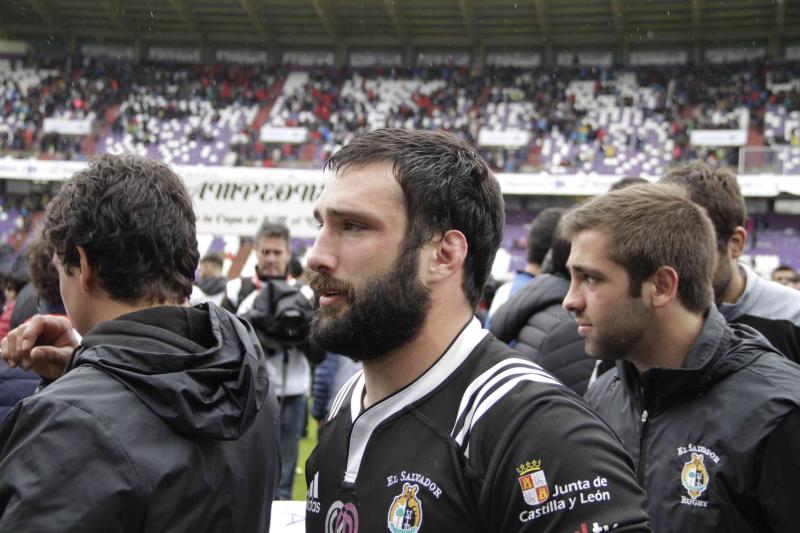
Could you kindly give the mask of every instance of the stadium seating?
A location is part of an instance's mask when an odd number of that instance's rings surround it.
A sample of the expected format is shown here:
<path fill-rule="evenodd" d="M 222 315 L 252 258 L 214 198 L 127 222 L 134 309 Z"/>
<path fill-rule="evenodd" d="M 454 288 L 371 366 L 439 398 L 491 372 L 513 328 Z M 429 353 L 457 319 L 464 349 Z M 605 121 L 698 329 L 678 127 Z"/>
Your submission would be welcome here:
<path fill-rule="evenodd" d="M 794 65 L 785 62 L 754 67 L 743 64 L 693 68 L 593 68 L 581 67 L 539 68 L 430 66 L 411 69 L 374 67 L 343 69 L 317 66 L 265 69 L 227 65 L 186 65 L 153 63 L 133 70 L 125 63 L 88 59 L 55 61 L 35 65 L 0 60 L 0 153 L 61 159 L 86 158 L 98 153 L 132 151 L 173 163 L 207 165 L 270 165 L 319 167 L 330 154 L 360 132 L 381 127 L 440 128 L 452 131 L 476 145 L 495 170 L 572 174 L 578 172 L 618 175 L 658 175 L 673 161 L 702 157 L 733 165 L 738 164 L 738 150 L 691 146 L 690 132 L 697 129 L 756 129 L 769 146 L 787 146 L 779 151 L 780 170 L 787 173 L 800 170 L 800 122 Z M 262 135 L 262 124 L 277 133 L 294 128 L 302 137 L 290 140 Z M 486 140 L 508 131 L 521 134 L 512 142 Z M 70 126 L 83 121 L 83 130 L 53 128 L 53 118 Z"/>

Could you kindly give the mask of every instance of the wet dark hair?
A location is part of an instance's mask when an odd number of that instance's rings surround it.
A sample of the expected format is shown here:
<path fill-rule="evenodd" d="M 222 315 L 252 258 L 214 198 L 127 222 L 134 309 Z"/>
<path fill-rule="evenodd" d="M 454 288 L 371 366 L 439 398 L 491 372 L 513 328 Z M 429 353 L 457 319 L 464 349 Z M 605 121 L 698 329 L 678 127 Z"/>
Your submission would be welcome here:
<path fill-rule="evenodd" d="M 325 167 L 338 174 L 352 167 L 358 167 L 377 162 L 390 162 L 393 166 L 393 172 L 404 194 L 408 226 L 405 238 L 405 251 L 414 251 L 449 230 L 457 230 L 465 235 L 468 245 L 468 251 L 464 266 L 463 290 L 469 302 L 474 306 L 479 302 L 483 286 L 490 272 L 496 252 L 502 239 L 504 224 L 504 204 L 499 184 L 486 163 L 471 146 L 452 134 L 439 131 L 387 129 L 373 131 L 355 139 L 331 157 Z"/>
<path fill-rule="evenodd" d="M 563 208 L 553 207 L 542 210 L 534 219 L 528 232 L 526 252 L 527 256 L 527 262 L 539 265 L 543 263 L 545 257 L 553 244 L 557 227 L 562 215 L 566 210 Z"/>
<path fill-rule="evenodd" d="M 145 301 L 153 303 L 184 302 L 189 296 L 199 256 L 195 230 L 195 217 L 190 197 L 182 180 L 166 164 L 133 155 L 104 155 L 66 181 L 47 209 L 44 222 L 44 238 L 52 246 L 67 275 L 80 265 L 79 245 L 84 249 L 89 263 L 96 269 L 99 282 L 113 299 L 130 302 Z"/>

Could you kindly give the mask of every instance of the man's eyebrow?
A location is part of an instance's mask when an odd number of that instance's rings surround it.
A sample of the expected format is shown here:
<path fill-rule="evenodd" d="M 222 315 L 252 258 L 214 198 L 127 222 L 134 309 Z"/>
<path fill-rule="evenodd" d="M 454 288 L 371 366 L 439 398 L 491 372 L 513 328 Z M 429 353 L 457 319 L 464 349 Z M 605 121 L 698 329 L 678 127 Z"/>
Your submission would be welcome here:
<path fill-rule="evenodd" d="M 591 276 L 597 278 L 603 278 L 605 277 L 601 272 L 590 267 L 585 266 L 581 265 L 571 265 L 569 264 L 567 265 L 571 272 Z"/>
<path fill-rule="evenodd" d="M 375 216 L 367 212 L 354 210 L 337 208 L 329 208 L 325 210 L 327 216 L 339 219 L 346 219 L 350 218 L 366 222 L 378 223 L 378 218 Z M 319 211 L 315 209 L 314 214 L 315 218 L 319 221 L 321 220 L 321 215 Z"/>

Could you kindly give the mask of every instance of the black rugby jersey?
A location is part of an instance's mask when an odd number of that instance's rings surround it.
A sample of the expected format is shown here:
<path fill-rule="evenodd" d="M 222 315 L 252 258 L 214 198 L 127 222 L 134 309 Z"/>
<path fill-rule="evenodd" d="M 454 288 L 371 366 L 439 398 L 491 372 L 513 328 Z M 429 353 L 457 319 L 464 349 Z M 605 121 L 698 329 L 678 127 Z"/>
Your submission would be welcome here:
<path fill-rule="evenodd" d="M 536 365 L 528 361 L 483 330 L 477 320 L 472 320 L 435 364 L 411 384 L 365 410 L 362 406 L 364 379 L 362 372 L 350 379 L 335 398 L 318 445 L 307 461 L 306 531 L 328 533 L 404 533 L 550 531 L 561 533 L 615 531 L 649 531 L 643 492 L 636 483 L 632 463 L 613 434 L 579 398 Z"/>

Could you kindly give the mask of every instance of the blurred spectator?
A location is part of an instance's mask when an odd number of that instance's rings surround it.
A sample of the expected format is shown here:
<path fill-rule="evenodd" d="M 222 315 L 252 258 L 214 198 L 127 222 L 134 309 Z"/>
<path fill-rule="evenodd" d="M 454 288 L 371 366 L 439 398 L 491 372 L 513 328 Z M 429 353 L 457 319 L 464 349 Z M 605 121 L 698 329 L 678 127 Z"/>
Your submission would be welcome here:
<path fill-rule="evenodd" d="M 784 264 L 777 267 L 772 273 L 771 277 L 773 281 L 781 284 L 787 286 L 791 286 L 797 277 L 797 272 L 790 266 Z"/>
<path fill-rule="evenodd" d="M 225 296 L 226 284 L 228 280 L 222 275 L 224 262 L 223 255 L 216 253 L 209 253 L 202 257 L 199 262 L 198 271 L 198 277 L 194 285 L 190 299 L 193 306 L 202 303 L 210 301 L 220 306 Z"/>

